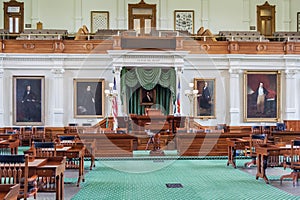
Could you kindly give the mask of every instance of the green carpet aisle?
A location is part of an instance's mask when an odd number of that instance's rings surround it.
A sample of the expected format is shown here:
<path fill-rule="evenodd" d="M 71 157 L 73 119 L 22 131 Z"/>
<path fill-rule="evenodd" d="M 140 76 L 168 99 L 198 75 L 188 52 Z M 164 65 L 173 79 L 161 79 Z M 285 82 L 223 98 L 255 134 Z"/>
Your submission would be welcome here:
<path fill-rule="evenodd" d="M 176 199 L 181 200 L 186 199 L 190 200 L 231 199 L 248 199 L 279 200 L 300 199 L 300 197 L 296 197 L 267 184 L 262 179 L 256 180 L 255 177 L 230 166 L 226 167 L 227 160 L 146 160 L 127 160 L 111 161 L 96 161 L 96 168 L 86 174 L 85 178 L 85 182 L 81 184 L 82 189 L 74 196 L 73 200 L 92 199 L 102 200 L 106 199 L 113 200 L 150 200 L 154 199 L 161 200 L 170 199 L 174 200 Z M 175 188 L 167 188 L 165 184 L 182 184 L 183 187 Z M 239 166 L 243 164 L 245 160 L 238 162 Z"/>

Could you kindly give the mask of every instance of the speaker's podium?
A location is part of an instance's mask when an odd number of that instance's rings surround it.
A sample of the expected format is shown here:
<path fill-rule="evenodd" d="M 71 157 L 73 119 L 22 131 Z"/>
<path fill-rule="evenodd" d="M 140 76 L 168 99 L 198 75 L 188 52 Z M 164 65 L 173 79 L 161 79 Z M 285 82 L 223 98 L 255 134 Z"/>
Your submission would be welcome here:
<path fill-rule="evenodd" d="M 145 131 L 147 134 L 149 138 L 146 146 L 146 150 L 148 150 L 149 145 L 152 144 L 153 144 L 153 148 L 150 152 L 150 156 L 163 156 L 165 155 L 163 151 L 160 148 L 160 132 L 163 128 L 165 122 L 163 121 L 152 121 L 145 124 Z M 146 115 L 150 117 L 155 116 L 161 116 L 163 115 L 161 111 L 162 110 L 154 109 L 148 109 L 150 108 L 146 109 Z"/>

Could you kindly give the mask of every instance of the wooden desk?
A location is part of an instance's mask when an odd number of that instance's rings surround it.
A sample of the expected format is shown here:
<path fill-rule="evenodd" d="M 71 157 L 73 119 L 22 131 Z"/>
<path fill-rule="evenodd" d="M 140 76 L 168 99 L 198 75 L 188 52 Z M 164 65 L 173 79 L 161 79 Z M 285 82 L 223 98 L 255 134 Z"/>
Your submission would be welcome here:
<path fill-rule="evenodd" d="M 11 152 L 11 154 L 18 154 L 19 141 L 19 139 L 15 139 L 17 140 L 1 140 L 0 143 L 0 149 L 6 149 L 10 148 Z"/>
<path fill-rule="evenodd" d="M 65 156 L 67 159 L 66 168 L 69 169 L 78 169 L 78 175 L 77 188 L 79 185 L 81 180 L 83 182 L 85 181 L 84 176 L 84 161 L 85 149 L 86 149 L 85 145 L 80 145 L 80 144 L 78 145 L 74 145 L 70 147 L 65 147 L 61 149 L 59 148 L 56 149 L 57 156 Z M 78 157 L 79 161 L 78 165 L 74 164 L 75 165 L 71 164 L 70 165 L 68 160 L 75 159 L 77 159 Z M 72 163 L 72 161 L 70 162 Z"/>
<path fill-rule="evenodd" d="M 224 156 L 228 155 L 228 145 L 226 142 L 227 138 L 236 138 L 249 137 L 250 133 L 240 133 L 236 134 L 232 133 L 220 133 L 213 131 L 209 133 L 177 133 L 175 137 L 177 149 L 180 156 Z"/>
<path fill-rule="evenodd" d="M 55 157 L 53 158 L 36 158 L 33 160 L 28 162 L 29 173 L 29 177 L 33 175 L 37 175 L 41 177 L 46 177 L 50 174 L 51 176 L 55 175 L 56 183 L 56 199 L 59 200 L 63 200 L 64 198 L 64 193 L 63 195 L 64 189 L 64 181 L 63 181 L 65 166 L 65 162 L 66 158 L 60 157 Z M 25 164 L 20 165 L 25 167 Z M 1 168 L 1 163 L 0 166 Z"/>
<path fill-rule="evenodd" d="M 236 161 L 235 163 L 236 155 L 236 150 L 245 150 L 246 146 L 249 146 L 249 140 L 247 140 L 239 138 L 227 138 L 226 140 L 228 147 L 228 159 L 227 166 L 229 166 L 229 164 L 232 164 L 233 167 L 236 168 Z"/>
<path fill-rule="evenodd" d="M 56 194 L 56 199 L 59 200 L 63 200 L 64 198 L 64 174 L 66 161 L 66 157 L 52 157 L 45 160 L 47 161 L 43 163 L 43 165 L 37 167 L 35 170 L 36 175 L 38 175 L 38 177 L 55 177 L 55 182 L 56 188 L 55 186 Z M 39 191 L 52 191 L 50 190 L 45 190 L 39 189 Z"/>
<path fill-rule="evenodd" d="M 266 170 L 268 166 L 268 160 L 269 156 L 273 156 L 276 158 L 277 158 L 281 155 L 287 154 L 287 152 L 291 150 L 291 149 L 290 145 L 284 146 L 285 147 L 280 147 L 275 145 L 269 144 L 266 144 L 256 147 L 257 161 L 257 168 L 256 179 L 260 178 L 259 177 L 264 179 L 267 184 L 269 184 L 269 181 L 266 175 Z M 279 159 L 278 162 L 277 164 L 279 164 Z M 275 164 L 272 165 L 275 166 Z"/>
<path fill-rule="evenodd" d="M 6 198 L 8 200 L 17 200 L 18 194 L 19 196 L 20 185 L 18 184 L 0 184 L 0 199 L 2 199 Z"/>
<path fill-rule="evenodd" d="M 58 148 L 56 150 L 56 155 L 59 157 L 66 157 L 67 159 L 65 167 L 68 169 L 78 169 L 78 178 L 77 185 L 78 187 L 81 180 L 84 182 L 84 158 L 85 146 L 83 145 L 73 145 L 73 146 Z M 71 163 L 67 160 L 76 159 L 78 158 L 78 165 L 74 165 L 68 163 Z M 32 147 L 28 150 L 24 151 L 24 155 L 25 154 L 33 155 L 33 149 Z"/>
<path fill-rule="evenodd" d="M 169 132 L 174 133 L 176 132 L 176 128 L 183 127 L 185 122 L 185 117 L 183 116 L 179 116 L 167 115 L 169 116 L 163 115 L 152 116 L 142 115 L 133 115 L 131 116 L 132 124 L 132 131 L 144 131 L 146 125 L 150 123 L 153 124 L 158 124 L 160 125 L 159 130 L 169 130 Z"/>

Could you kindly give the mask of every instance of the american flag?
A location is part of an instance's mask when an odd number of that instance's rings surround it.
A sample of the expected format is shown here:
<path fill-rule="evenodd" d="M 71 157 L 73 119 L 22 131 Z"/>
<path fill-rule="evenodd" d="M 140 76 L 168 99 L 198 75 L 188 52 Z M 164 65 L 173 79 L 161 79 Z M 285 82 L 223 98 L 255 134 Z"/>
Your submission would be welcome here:
<path fill-rule="evenodd" d="M 117 96 L 113 98 L 112 103 L 113 114 L 114 124 L 114 129 L 115 131 L 118 126 L 117 118 L 118 114 L 118 109 Z M 116 84 L 116 80 L 114 76 L 114 80 L 113 84 L 114 82 L 113 90 L 116 91 L 117 89 Z"/>
<path fill-rule="evenodd" d="M 178 79 L 177 95 L 177 113 L 180 114 L 180 86 L 181 88 L 180 83 L 180 79 Z"/>

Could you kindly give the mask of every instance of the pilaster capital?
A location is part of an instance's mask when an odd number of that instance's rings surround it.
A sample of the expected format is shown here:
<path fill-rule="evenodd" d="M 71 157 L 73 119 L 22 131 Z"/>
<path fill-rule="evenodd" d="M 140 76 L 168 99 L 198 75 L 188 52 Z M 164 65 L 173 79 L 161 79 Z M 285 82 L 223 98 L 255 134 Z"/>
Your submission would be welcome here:
<path fill-rule="evenodd" d="M 58 77 L 61 77 L 65 72 L 66 71 L 62 68 L 53 68 L 52 70 L 51 68 L 51 73 Z"/>

